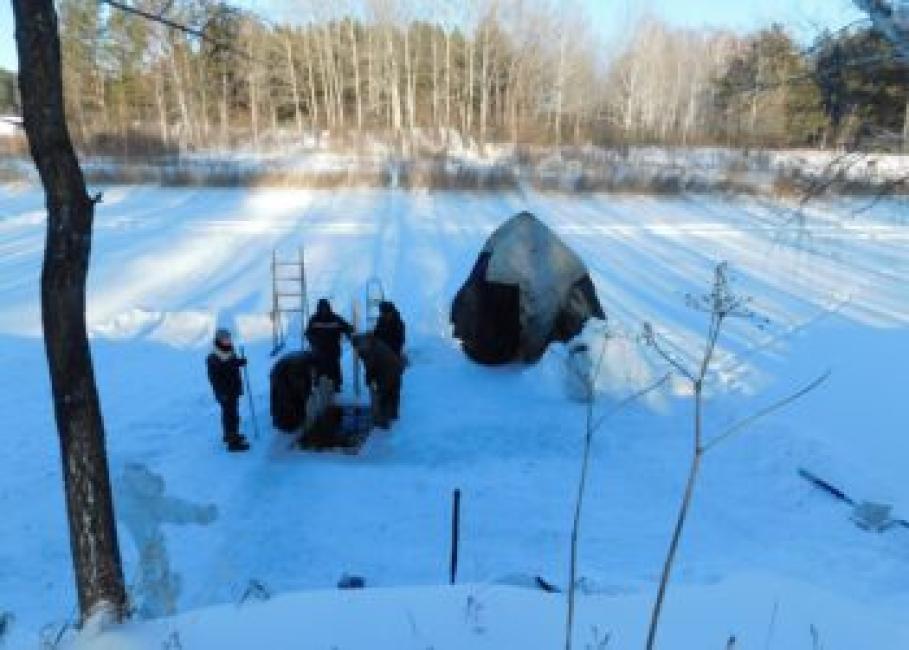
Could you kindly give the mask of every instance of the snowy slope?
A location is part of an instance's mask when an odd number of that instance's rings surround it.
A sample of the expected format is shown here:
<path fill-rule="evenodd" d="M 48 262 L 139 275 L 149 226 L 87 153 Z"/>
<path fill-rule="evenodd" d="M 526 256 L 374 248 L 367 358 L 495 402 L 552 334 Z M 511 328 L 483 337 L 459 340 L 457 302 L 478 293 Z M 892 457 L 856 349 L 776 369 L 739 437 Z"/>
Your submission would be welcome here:
<path fill-rule="evenodd" d="M 620 196 L 565 197 L 443 193 L 187 190 L 122 187 L 109 190 L 98 210 L 90 283 L 89 318 L 114 476 L 129 462 L 142 461 L 165 478 L 170 493 L 219 506 L 220 518 L 209 527 L 172 527 L 167 531 L 172 564 L 183 576 L 182 611 L 236 601 L 251 578 L 279 593 L 333 587 L 343 572 L 362 574 L 373 587 L 436 585 L 447 580 L 448 510 L 452 488 L 464 491 L 461 578 L 468 583 L 493 583 L 513 574 L 538 575 L 564 586 L 571 509 L 583 432 L 582 407 L 564 397 L 563 350 L 553 348 L 535 368 L 483 368 L 469 363 L 449 336 L 448 305 L 488 234 L 507 217 L 527 207 L 567 240 L 587 263 L 614 330 L 629 337 L 609 359 L 610 390 L 598 407 L 605 412 L 637 383 L 663 370 L 630 340 L 646 319 L 681 353 L 694 358 L 704 329 L 703 316 L 685 307 L 684 294 L 707 288 L 715 262 L 729 259 L 740 287 L 773 322 L 767 331 L 734 321 L 722 342 L 722 381 L 713 382 L 707 411 L 708 431 L 717 431 L 831 368 L 833 377 L 818 391 L 708 455 L 665 611 L 681 642 L 744 633 L 768 621 L 775 601 L 794 626 L 816 625 L 827 648 L 854 648 L 843 634 L 846 611 L 875 633 L 875 648 L 904 648 L 909 590 L 909 530 L 872 535 L 848 524 L 847 511 L 796 477 L 797 467 L 808 466 L 858 497 L 893 503 L 901 517 L 909 515 L 905 394 L 902 367 L 909 355 L 909 213 L 904 203 L 883 202 L 855 217 L 848 203 L 811 208 L 803 237 L 778 227 L 787 214 L 758 201 Z M 0 609 L 15 613 L 9 647 L 33 647 L 40 627 L 69 618 L 74 601 L 57 449 L 41 342 L 37 284 L 43 241 L 43 198 L 35 189 L 0 190 L 0 413 L 7 414 L 7 442 L 0 457 Z M 306 247 L 311 296 L 328 295 L 345 314 L 369 277 L 379 275 L 407 321 L 412 365 L 405 378 L 402 420 L 390 433 L 375 435 L 358 457 L 296 453 L 267 425 L 271 248 L 291 253 L 301 242 Z M 579 562 L 589 593 L 628 612 L 601 620 L 618 638 L 639 640 L 690 457 L 690 403 L 680 382 L 659 399 L 628 408 L 609 421 L 596 440 Z M 240 325 L 249 353 L 262 437 L 247 456 L 228 456 L 220 448 L 216 411 L 201 365 L 214 324 Z M 123 530 L 122 543 L 128 579 L 136 577 L 136 550 Z M 772 648 L 811 647 L 796 635 Z M 837 605 L 803 610 L 806 598 Z"/>
<path fill-rule="evenodd" d="M 564 647 L 564 596 L 499 585 L 470 585 L 466 586 L 372 589 L 361 591 L 319 591 L 282 595 L 266 602 L 220 606 L 189 612 L 176 618 L 129 626 L 101 636 L 84 635 L 75 645 L 75 650 L 158 650 L 162 648 L 216 648 L 223 650 L 325 648 L 353 649 L 404 648 L 418 650 L 500 649 L 544 650 Z M 661 636 L 665 648 L 723 648 L 734 635 L 740 647 L 811 648 L 875 648 L 906 647 L 909 641 L 905 628 L 886 623 L 871 609 L 802 584 L 761 575 L 745 574 L 727 582 L 679 588 L 681 604 L 667 614 Z M 611 592 L 581 599 L 574 641 L 576 647 L 593 650 L 643 647 L 650 602 L 644 593 Z M 820 619 L 827 624 L 822 631 L 812 624 Z M 815 634 L 819 645 L 811 645 Z"/>

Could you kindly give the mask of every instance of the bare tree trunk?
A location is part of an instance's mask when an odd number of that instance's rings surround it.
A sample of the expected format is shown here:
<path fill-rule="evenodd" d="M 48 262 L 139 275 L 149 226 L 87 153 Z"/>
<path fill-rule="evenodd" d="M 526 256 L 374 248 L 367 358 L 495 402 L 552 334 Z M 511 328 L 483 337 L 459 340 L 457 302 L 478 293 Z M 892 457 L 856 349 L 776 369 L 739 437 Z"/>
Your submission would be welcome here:
<path fill-rule="evenodd" d="M 354 89 L 357 118 L 357 127 L 358 131 L 362 131 L 363 127 L 363 114 L 361 94 L 360 67 L 356 32 L 353 20 L 349 22 L 350 28 L 351 52 L 354 71 Z"/>
<path fill-rule="evenodd" d="M 447 131 L 451 126 L 451 39 L 450 32 L 446 29 L 445 36 L 446 41 L 445 64 L 446 71 L 445 76 L 446 81 L 445 100 L 445 127 Z M 446 133 L 446 142 L 448 137 L 448 133 Z"/>
<path fill-rule="evenodd" d="M 118 620 L 126 616 L 126 596 L 113 509 L 102 418 L 85 323 L 85 293 L 95 203 L 88 195 L 66 124 L 61 71 L 60 46 L 53 0 L 13 0 L 24 124 L 32 155 L 44 186 L 48 216 L 46 247 L 41 279 L 42 318 L 55 413 L 61 449 L 69 528 L 81 620 L 108 613 Z"/>
<path fill-rule="evenodd" d="M 227 69 L 222 69 L 221 80 L 221 89 L 222 93 L 220 111 L 220 122 L 222 146 L 226 149 L 230 146 L 229 135 L 230 128 L 229 123 L 229 87 Z"/>
<path fill-rule="evenodd" d="M 316 40 L 316 47 L 319 59 L 322 83 L 323 108 L 326 118 L 326 125 L 330 130 L 334 125 L 334 102 L 332 94 L 332 87 L 328 58 L 326 50 L 327 44 L 323 31 L 317 27 L 314 27 L 314 37 Z"/>
<path fill-rule="evenodd" d="M 110 124 L 110 117 L 106 99 L 106 91 L 104 79 L 99 69 L 95 76 L 95 84 L 97 99 L 101 114 L 101 124 Z"/>
<path fill-rule="evenodd" d="M 200 105 L 201 126 L 202 142 L 207 146 L 209 142 L 209 137 L 210 127 L 208 111 L 208 97 L 206 71 L 206 67 L 204 64 L 199 67 L 199 80 L 201 107 Z"/>
<path fill-rule="evenodd" d="M 410 50 L 409 25 L 405 24 L 403 31 L 403 38 L 404 52 L 403 50 L 405 74 L 406 110 L 409 131 L 413 133 L 415 126 L 415 107 L 412 64 Z"/>
<path fill-rule="evenodd" d="M 169 137 L 168 130 L 168 119 L 167 114 L 166 99 L 164 91 L 164 73 L 159 65 L 155 75 L 155 92 L 156 104 L 159 115 L 159 120 L 160 136 L 163 144 L 167 146 Z"/>
<path fill-rule="evenodd" d="M 484 26 L 482 32 L 482 48 L 481 77 L 480 81 L 481 85 L 480 112 L 480 133 L 479 137 L 481 150 L 485 150 L 487 124 L 489 105 L 489 88 L 488 79 L 489 49 L 488 26 Z"/>
<path fill-rule="evenodd" d="M 191 119 L 182 76 L 179 67 L 177 59 L 177 49 L 173 40 L 171 40 L 169 61 L 171 68 L 171 72 L 174 79 L 174 90 L 180 112 L 182 125 L 180 141 L 181 149 L 185 149 L 191 137 Z"/>
<path fill-rule="evenodd" d="M 396 133 L 401 131 L 402 125 L 402 111 L 399 87 L 399 70 L 393 42 L 391 26 L 388 26 L 386 34 L 387 53 L 390 63 L 390 80 L 389 78 L 392 117 L 392 124 Z"/>
<path fill-rule="evenodd" d="M 468 68 L 466 77 L 467 87 L 465 95 L 466 97 L 465 120 L 465 132 L 469 135 L 472 131 L 472 125 L 474 98 L 474 45 L 473 40 L 467 38 L 467 66 Z"/>
<path fill-rule="evenodd" d="M 565 68 L 565 30 L 563 26 L 560 35 L 559 56 L 557 78 L 556 103 L 556 107 L 554 119 L 554 143 L 557 148 L 561 146 L 561 120 L 564 98 Z"/>
<path fill-rule="evenodd" d="M 253 53 L 252 34 L 248 46 L 248 65 L 249 65 L 247 82 L 249 87 L 249 98 L 250 124 L 252 135 L 254 148 L 258 150 L 259 146 L 259 103 L 256 64 Z"/>
<path fill-rule="evenodd" d="M 367 115 L 371 116 L 376 111 L 376 84 L 374 76 L 375 72 L 375 60 L 373 29 L 367 29 Z"/>
<path fill-rule="evenodd" d="M 314 133 L 317 131 L 319 122 L 318 117 L 318 102 L 316 93 L 315 74 L 313 63 L 313 57 L 311 49 L 311 38 L 307 36 L 307 57 L 306 55 L 308 80 L 310 99 L 310 114 L 311 128 Z"/>
<path fill-rule="evenodd" d="M 303 134 L 303 121 L 298 79 L 295 67 L 291 39 L 289 34 L 285 34 L 284 39 L 285 51 L 288 69 L 288 73 L 291 84 L 291 90 L 294 109 L 295 122 L 298 134 Z"/>
<path fill-rule="evenodd" d="M 510 100 L 511 110 L 511 120 L 512 142 L 516 148 L 518 144 L 519 135 L 518 112 L 518 97 L 517 88 L 516 86 L 512 88 Z"/>
<path fill-rule="evenodd" d="M 342 50 L 341 43 L 341 26 L 337 25 L 337 30 L 329 27 L 328 32 L 331 50 L 329 53 L 331 61 L 332 75 L 335 91 L 335 97 L 337 105 L 337 111 L 339 126 L 343 128 L 345 124 L 345 113 L 344 98 L 343 73 L 340 62 Z M 335 52 L 337 52 L 337 64 L 335 61 Z"/>
<path fill-rule="evenodd" d="M 436 128 L 440 128 L 439 101 L 438 68 L 438 53 L 436 31 L 435 27 L 432 27 L 430 32 L 431 44 L 432 68 L 432 120 L 433 124 Z"/>

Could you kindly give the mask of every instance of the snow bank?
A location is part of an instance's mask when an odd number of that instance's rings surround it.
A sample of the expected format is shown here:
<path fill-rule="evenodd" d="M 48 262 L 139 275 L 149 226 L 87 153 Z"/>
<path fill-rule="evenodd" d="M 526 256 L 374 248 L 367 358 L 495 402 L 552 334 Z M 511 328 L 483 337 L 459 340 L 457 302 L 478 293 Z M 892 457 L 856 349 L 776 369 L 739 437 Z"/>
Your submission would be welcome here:
<path fill-rule="evenodd" d="M 550 650 L 564 645 L 565 595 L 489 584 L 466 586 L 328 591 L 287 594 L 241 606 L 224 605 L 186 613 L 171 619 L 127 626 L 66 644 L 70 650 L 160 650 L 164 648 L 216 648 L 220 650 L 335 648 L 346 650 L 395 650 L 403 648 L 432 648 L 436 650 Z M 776 650 L 801 650 L 820 646 L 827 650 L 896 649 L 909 645 L 909 630 L 895 619 L 884 620 L 873 609 L 792 580 L 765 574 L 741 574 L 711 585 L 674 589 L 658 636 L 661 650 L 723 647 L 731 636 L 744 648 L 772 647 Z M 644 645 L 650 593 L 634 592 L 580 597 L 574 636 L 576 648 L 636 648 Z"/>

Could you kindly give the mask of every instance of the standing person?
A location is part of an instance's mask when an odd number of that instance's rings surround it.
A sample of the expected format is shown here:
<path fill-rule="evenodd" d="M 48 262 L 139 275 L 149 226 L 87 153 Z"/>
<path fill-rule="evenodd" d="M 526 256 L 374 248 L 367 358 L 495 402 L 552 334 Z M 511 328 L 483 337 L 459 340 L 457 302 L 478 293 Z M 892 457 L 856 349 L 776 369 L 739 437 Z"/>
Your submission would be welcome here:
<path fill-rule="evenodd" d="M 224 328 L 219 328 L 215 335 L 213 349 L 206 359 L 207 373 L 215 398 L 221 409 L 223 439 L 228 451 L 239 452 L 249 450 L 249 444 L 245 437 L 240 434 L 239 400 L 243 392 L 243 386 L 240 369 L 247 365 L 247 360 L 236 355 L 234 350 L 231 332 Z"/>
<path fill-rule="evenodd" d="M 383 300 L 379 306 L 379 314 L 374 331 L 375 338 L 382 340 L 387 346 L 401 358 L 405 341 L 405 325 L 398 311 L 392 302 Z"/>
<path fill-rule="evenodd" d="M 373 396 L 373 409 L 376 427 L 388 429 L 392 420 L 398 419 L 402 373 L 404 368 L 401 358 L 383 341 L 370 334 L 362 334 L 352 337 L 353 344 L 364 365 L 366 380 Z"/>
<path fill-rule="evenodd" d="M 325 375 L 334 382 L 335 392 L 340 392 L 342 383 L 341 362 L 341 335 L 352 337 L 353 329 L 347 321 L 332 311 L 329 301 L 324 298 L 318 300 L 316 312 L 310 319 L 305 333 L 315 354 L 319 360 L 320 374 Z"/>

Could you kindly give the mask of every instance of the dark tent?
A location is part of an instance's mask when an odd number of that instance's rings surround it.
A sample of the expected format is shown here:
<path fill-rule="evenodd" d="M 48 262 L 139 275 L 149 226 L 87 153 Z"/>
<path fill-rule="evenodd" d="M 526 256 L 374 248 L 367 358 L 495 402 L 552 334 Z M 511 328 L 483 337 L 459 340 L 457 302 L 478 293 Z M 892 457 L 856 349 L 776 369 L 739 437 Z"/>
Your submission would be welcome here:
<path fill-rule="evenodd" d="M 452 302 L 451 315 L 455 337 L 460 339 L 465 353 L 476 362 L 493 365 L 517 361 L 534 362 L 541 356 L 550 342 L 568 340 L 579 334 L 589 317 L 605 318 L 587 269 L 578 256 L 571 250 L 543 223 L 530 213 L 522 212 L 502 224 L 488 239 L 467 279 Z"/>
<path fill-rule="evenodd" d="M 273 366 L 270 375 L 270 411 L 274 427 L 282 431 L 291 432 L 298 430 L 303 424 L 306 416 L 306 405 L 312 389 L 312 374 L 317 364 L 312 354 L 308 352 L 291 352 L 281 357 Z"/>

